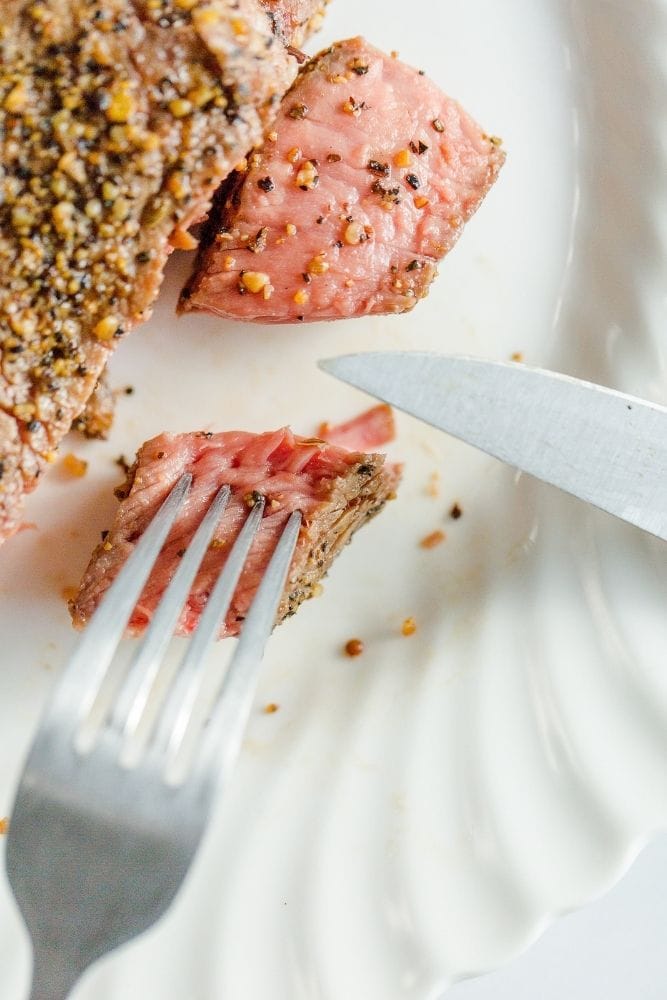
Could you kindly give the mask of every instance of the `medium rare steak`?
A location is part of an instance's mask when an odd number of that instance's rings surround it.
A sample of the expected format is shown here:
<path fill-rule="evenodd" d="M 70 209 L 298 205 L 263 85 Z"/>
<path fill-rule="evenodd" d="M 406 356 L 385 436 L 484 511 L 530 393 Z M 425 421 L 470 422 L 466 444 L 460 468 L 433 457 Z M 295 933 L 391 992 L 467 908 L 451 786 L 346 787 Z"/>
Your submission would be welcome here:
<path fill-rule="evenodd" d="M 216 185 L 259 139 L 296 71 L 296 63 L 273 33 L 269 16 L 255 0 L 42 0 L 5 0 L 0 38 L 0 350 L 0 540 L 15 531 L 20 521 L 23 494 L 33 488 L 41 469 L 86 403 L 113 348 L 134 325 L 148 318 L 170 248 L 195 245 L 186 228 L 204 214 Z"/>
<path fill-rule="evenodd" d="M 193 486 L 132 617 L 129 630 L 138 634 L 150 620 L 187 546 L 219 488 L 225 483 L 232 487 L 232 497 L 193 586 L 179 625 L 179 634 L 187 635 L 194 629 L 234 541 L 250 509 L 260 496 L 266 498 L 265 516 L 229 612 L 223 635 L 237 634 L 281 532 L 293 510 L 303 512 L 303 525 L 277 620 L 282 621 L 310 596 L 338 553 L 362 524 L 379 512 L 395 490 L 400 474 L 396 467 L 386 467 L 384 456 L 343 449 L 320 440 L 295 437 L 288 428 L 263 434 L 239 432 L 162 435 L 143 445 L 120 493 L 122 498 L 111 530 L 95 550 L 71 609 L 75 625 L 82 626 L 90 617 L 172 487 L 184 472 L 193 473 Z"/>
<path fill-rule="evenodd" d="M 260 151 L 251 157 L 246 173 L 237 173 L 218 200 L 194 276 L 182 296 L 181 310 L 202 310 L 241 320 L 270 323 L 340 319 L 371 313 L 400 313 L 411 309 L 427 294 L 439 261 L 453 246 L 495 180 L 505 156 L 497 139 L 489 137 L 461 108 L 424 75 L 357 38 L 334 45 L 307 64 L 284 99 L 278 118 Z"/>
<path fill-rule="evenodd" d="M 320 28 L 323 20 L 326 8 L 330 0 L 262 0 L 274 20 L 275 31 L 283 40 L 285 44 L 297 47 L 301 46 L 309 36 Z"/>

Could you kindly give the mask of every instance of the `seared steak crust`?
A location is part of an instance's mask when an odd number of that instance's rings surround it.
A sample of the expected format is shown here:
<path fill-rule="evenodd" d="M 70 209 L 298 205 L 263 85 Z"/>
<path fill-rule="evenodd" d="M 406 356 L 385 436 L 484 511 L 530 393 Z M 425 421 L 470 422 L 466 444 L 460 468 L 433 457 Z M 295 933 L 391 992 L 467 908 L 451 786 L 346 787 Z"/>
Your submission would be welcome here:
<path fill-rule="evenodd" d="M 214 188 L 259 139 L 297 67 L 275 36 L 265 10 L 254 0 L 104 0 L 5 0 L 0 38 L 0 409 L 6 416 L 0 427 L 0 540 L 17 528 L 21 494 L 32 488 L 41 468 L 86 403 L 114 346 L 136 324 L 149 316 L 170 248 L 195 245 L 185 230 L 205 213 Z"/>
<path fill-rule="evenodd" d="M 107 439 L 113 423 L 115 407 L 115 395 L 108 382 L 106 373 L 102 373 L 83 411 L 73 422 L 72 429 L 91 439 Z"/>
<path fill-rule="evenodd" d="M 236 593 L 222 634 L 237 634 L 284 525 L 294 509 L 303 512 L 303 525 L 277 621 L 295 612 L 300 604 L 313 594 L 335 558 L 359 527 L 379 512 L 396 488 L 400 470 L 385 465 L 384 456 L 345 450 L 319 440 L 297 438 L 287 429 L 259 435 L 241 432 L 162 435 L 143 445 L 125 483 L 117 492 L 121 502 L 110 531 L 95 550 L 71 609 L 75 625 L 82 626 L 90 617 L 165 498 L 183 473 L 192 472 L 194 484 L 132 617 L 130 629 L 137 634 L 147 625 L 185 550 L 217 491 L 226 483 L 232 487 L 232 496 L 192 589 L 179 626 L 180 635 L 192 632 L 248 511 L 260 495 L 266 498 L 265 516 Z"/>

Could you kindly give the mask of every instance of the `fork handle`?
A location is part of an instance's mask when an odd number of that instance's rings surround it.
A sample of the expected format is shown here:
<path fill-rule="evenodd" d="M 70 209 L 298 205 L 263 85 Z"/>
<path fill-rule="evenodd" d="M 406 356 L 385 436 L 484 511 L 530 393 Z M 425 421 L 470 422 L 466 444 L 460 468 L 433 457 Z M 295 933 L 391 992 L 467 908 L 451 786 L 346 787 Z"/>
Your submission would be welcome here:
<path fill-rule="evenodd" d="M 80 964 L 70 956 L 54 950 L 39 950 L 35 947 L 33 964 L 32 985 L 28 1000 L 67 1000 L 85 970 L 80 968 Z"/>

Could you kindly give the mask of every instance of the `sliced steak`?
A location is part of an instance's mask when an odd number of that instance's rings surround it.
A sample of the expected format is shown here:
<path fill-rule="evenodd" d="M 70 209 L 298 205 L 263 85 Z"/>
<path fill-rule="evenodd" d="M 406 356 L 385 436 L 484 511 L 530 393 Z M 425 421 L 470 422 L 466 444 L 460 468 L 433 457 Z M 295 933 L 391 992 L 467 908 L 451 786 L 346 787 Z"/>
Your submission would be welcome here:
<path fill-rule="evenodd" d="M 266 513 L 237 591 L 222 634 L 237 635 L 284 524 L 295 509 L 304 513 L 303 525 L 277 620 L 294 613 L 302 601 L 310 597 L 338 553 L 362 524 L 379 512 L 395 491 L 400 473 L 396 467 L 386 467 L 384 456 L 341 449 L 317 439 L 296 438 L 288 428 L 264 434 L 233 432 L 217 434 L 197 433 L 160 436 L 143 445 L 120 493 L 122 498 L 111 530 L 95 550 L 70 611 L 77 627 L 86 623 L 172 487 L 185 471 L 193 474 L 193 487 L 132 617 L 129 630 L 139 634 L 148 623 L 185 550 L 217 491 L 225 483 L 232 487 L 232 497 L 192 589 L 179 626 L 179 634 L 189 635 L 195 626 L 241 526 L 258 497 L 266 497 Z"/>
<path fill-rule="evenodd" d="M 329 0 L 262 0 L 273 19 L 276 33 L 280 36 L 286 45 L 300 47 L 310 35 L 317 31 L 321 27 Z"/>
<path fill-rule="evenodd" d="M 202 310 L 245 321 L 276 323 L 338 319 L 362 315 L 406 312 L 427 294 L 439 261 L 454 245 L 494 181 L 505 157 L 497 139 L 488 137 L 472 119 L 425 76 L 357 38 L 334 45 L 309 63 L 284 99 L 278 119 L 260 152 L 250 158 L 248 171 L 236 175 L 218 204 L 193 277 L 182 297 L 181 310 Z"/>
<path fill-rule="evenodd" d="M 16 433 L 31 453 L 22 466 L 23 490 L 0 484 L 0 539 L 16 528 L 21 493 L 34 485 L 34 462 L 38 469 L 84 407 L 114 346 L 132 327 L 149 316 L 170 248 L 195 245 L 186 228 L 205 213 L 213 190 L 260 137 L 296 71 L 296 62 L 274 35 L 266 11 L 254 0 L 102 0 L 5 0 L 0 41 L 0 409 L 12 417 L 0 438 L 0 458 L 10 455 Z"/>

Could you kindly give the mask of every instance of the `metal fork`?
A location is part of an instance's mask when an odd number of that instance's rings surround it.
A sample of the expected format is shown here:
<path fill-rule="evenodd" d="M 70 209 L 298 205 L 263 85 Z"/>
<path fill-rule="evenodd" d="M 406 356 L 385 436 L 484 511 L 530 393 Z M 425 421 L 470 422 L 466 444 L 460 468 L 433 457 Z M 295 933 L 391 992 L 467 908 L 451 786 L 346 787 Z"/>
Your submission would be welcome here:
<path fill-rule="evenodd" d="M 186 876 L 206 828 L 214 801 L 237 756 L 251 708 L 264 647 L 272 629 L 299 533 L 301 516 L 293 513 L 279 541 L 244 624 L 243 631 L 206 724 L 193 739 L 190 726 L 204 674 L 204 653 L 221 628 L 263 514 L 263 501 L 252 509 L 231 551 L 148 736 L 144 735 L 139 760 L 127 765 L 128 748 L 137 743 L 167 647 L 200 564 L 231 494 L 227 486 L 220 490 L 186 552 L 91 746 L 81 749 L 83 726 L 109 680 L 109 669 L 133 609 L 192 483 L 186 474 L 170 493 L 85 631 L 45 713 L 28 757 L 11 816 L 6 858 L 9 879 L 32 939 L 34 960 L 31 1000 L 64 1000 L 91 963 L 150 927 L 167 910 Z M 177 781 L 174 768 L 186 744 L 188 732 L 194 747 L 188 766 Z"/>

